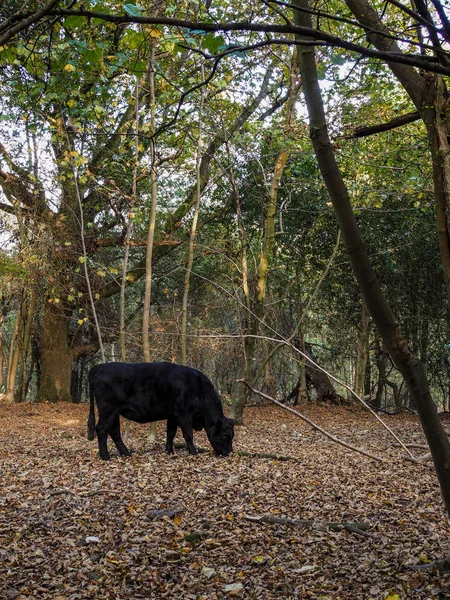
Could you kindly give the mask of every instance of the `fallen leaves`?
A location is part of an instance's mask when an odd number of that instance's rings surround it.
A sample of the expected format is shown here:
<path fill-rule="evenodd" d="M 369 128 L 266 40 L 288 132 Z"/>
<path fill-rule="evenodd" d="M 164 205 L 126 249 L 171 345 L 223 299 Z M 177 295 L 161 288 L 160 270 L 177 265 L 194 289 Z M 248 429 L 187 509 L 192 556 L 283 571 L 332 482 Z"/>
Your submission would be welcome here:
<path fill-rule="evenodd" d="M 382 465 L 338 446 L 276 407 L 247 408 L 245 426 L 236 428 L 235 453 L 225 459 L 216 459 L 210 451 L 192 457 L 179 448 L 173 458 L 164 454 L 164 424 L 160 424 L 158 444 L 147 444 L 147 427 L 132 424 L 130 446 L 134 452 L 131 458 L 121 458 L 113 451 L 110 464 L 99 460 L 96 445 L 85 440 L 88 406 L 66 404 L 0 405 L 0 466 L 2 493 L 0 500 L 0 598 L 13 600 L 144 599 L 176 598 L 212 600 L 231 597 L 263 599 L 309 599 L 420 600 L 450 597 L 450 577 L 435 570 L 413 570 L 408 567 L 450 556 L 448 526 L 434 473 L 421 465 L 402 461 L 403 449 L 393 447 L 387 433 L 365 413 L 338 408 L 308 407 L 304 412 L 334 435 L 386 458 Z M 389 424 L 408 444 L 424 445 L 423 435 L 414 416 L 389 417 Z M 363 524 L 360 530 L 374 537 L 357 536 L 342 524 Z M 197 445 L 209 448 L 205 433 L 196 434 Z M 269 522 L 250 522 L 246 517 L 259 521 L 266 514 Z"/>

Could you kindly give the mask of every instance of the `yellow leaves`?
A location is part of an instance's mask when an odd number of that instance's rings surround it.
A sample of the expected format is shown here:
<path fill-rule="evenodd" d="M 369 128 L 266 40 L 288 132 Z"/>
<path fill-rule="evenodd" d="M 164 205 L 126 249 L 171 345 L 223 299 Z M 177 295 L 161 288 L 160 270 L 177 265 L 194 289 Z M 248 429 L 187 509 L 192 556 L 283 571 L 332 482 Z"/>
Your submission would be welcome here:
<path fill-rule="evenodd" d="M 427 556 L 426 554 L 422 553 L 419 555 L 419 559 L 421 563 L 426 564 L 430 563 L 431 561 Z"/>
<path fill-rule="evenodd" d="M 178 514 L 174 516 L 173 521 L 178 527 L 182 522 L 182 519 Z"/>
<path fill-rule="evenodd" d="M 146 32 L 150 37 L 155 39 L 159 38 L 163 35 L 161 31 L 157 28 L 153 26 L 148 26 L 144 28 Z"/>
<path fill-rule="evenodd" d="M 64 67 L 64 71 L 71 72 L 77 71 L 76 70 L 75 66 L 69 63 L 67 63 Z"/>
<path fill-rule="evenodd" d="M 118 274 L 118 269 L 114 267 L 108 267 L 108 270 L 111 274 L 116 275 Z"/>
<path fill-rule="evenodd" d="M 102 270 L 104 269 L 100 269 L 98 270 L 97 271 L 97 275 L 100 277 L 105 277 L 106 275 L 106 271 Z"/>
<path fill-rule="evenodd" d="M 385 600 L 401 600 L 399 595 L 395 593 L 391 594 L 390 592 L 384 599 Z"/>
<path fill-rule="evenodd" d="M 260 555 L 257 555 L 252 558 L 252 563 L 253 563 L 257 565 L 261 565 L 265 563 L 266 562 L 266 558 L 264 556 Z"/>

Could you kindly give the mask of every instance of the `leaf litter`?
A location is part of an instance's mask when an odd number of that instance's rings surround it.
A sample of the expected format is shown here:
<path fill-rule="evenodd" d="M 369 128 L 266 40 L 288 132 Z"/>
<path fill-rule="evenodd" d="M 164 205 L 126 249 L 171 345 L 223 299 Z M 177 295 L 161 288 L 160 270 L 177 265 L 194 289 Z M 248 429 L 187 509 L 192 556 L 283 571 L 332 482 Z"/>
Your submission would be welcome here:
<path fill-rule="evenodd" d="M 133 452 L 132 458 L 120 458 L 114 448 L 110 463 L 99 460 L 96 443 L 86 441 L 87 405 L 43 404 L 0 405 L 0 598 L 7 600 L 150 599 L 173 598 L 211 600 L 234 597 L 256 599 L 385 600 L 389 598 L 426 600 L 450 598 L 450 575 L 435 570 L 417 571 L 409 567 L 450 556 L 449 526 L 433 469 L 403 460 L 401 450 L 367 412 L 339 407 L 308 407 L 303 411 L 334 435 L 387 459 L 381 464 L 342 448 L 279 408 L 271 406 L 247 408 L 244 426 L 236 428 L 234 454 L 222 460 L 214 457 L 204 432 L 195 434 L 196 445 L 209 450 L 193 457 L 178 448 L 174 457 L 164 454 L 165 423 L 158 424 L 158 442 L 150 445 L 147 440 L 148 426 L 132 424 L 129 445 Z M 419 422 L 412 414 L 385 418 L 406 444 L 425 444 Z M 323 523 L 363 523 L 370 536 L 355 535 L 351 528 L 329 528 Z M 285 461 L 262 456 L 268 454 L 291 457 Z"/>

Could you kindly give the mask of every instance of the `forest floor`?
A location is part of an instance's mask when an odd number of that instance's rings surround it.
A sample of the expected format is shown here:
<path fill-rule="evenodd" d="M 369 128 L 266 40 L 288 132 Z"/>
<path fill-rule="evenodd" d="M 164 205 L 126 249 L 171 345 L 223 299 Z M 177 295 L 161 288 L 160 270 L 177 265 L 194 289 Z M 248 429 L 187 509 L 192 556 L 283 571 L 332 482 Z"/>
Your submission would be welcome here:
<path fill-rule="evenodd" d="M 450 598 L 450 576 L 435 570 L 420 571 L 409 568 L 450 555 L 449 527 L 433 469 L 402 460 L 405 453 L 371 415 L 356 409 L 311 406 L 301 410 L 330 432 L 385 459 L 382 464 L 335 444 L 292 415 L 274 406 L 247 408 L 244 427 L 237 427 L 233 454 L 224 459 L 214 457 L 204 432 L 195 434 L 196 445 L 209 450 L 191 458 L 184 449 L 177 449 L 174 458 L 164 454 L 165 424 L 158 424 L 158 442 L 152 445 L 145 440 L 149 427 L 132 424 L 130 443 L 132 458 L 120 458 L 114 449 L 110 463 L 98 458 L 97 443 L 86 441 L 87 405 L 55 404 L 0 405 L 0 598 L 7 600 L 147 599 L 208 600 L 234 597 L 269 600 L 310 599 L 392 600 Z M 405 443 L 425 443 L 419 422 L 411 415 L 383 417 Z M 247 520 L 264 515 L 312 520 L 303 527 Z M 330 529 L 324 522 L 366 522 L 368 537 L 349 530 Z M 289 461 L 261 457 L 263 453 L 290 456 Z"/>

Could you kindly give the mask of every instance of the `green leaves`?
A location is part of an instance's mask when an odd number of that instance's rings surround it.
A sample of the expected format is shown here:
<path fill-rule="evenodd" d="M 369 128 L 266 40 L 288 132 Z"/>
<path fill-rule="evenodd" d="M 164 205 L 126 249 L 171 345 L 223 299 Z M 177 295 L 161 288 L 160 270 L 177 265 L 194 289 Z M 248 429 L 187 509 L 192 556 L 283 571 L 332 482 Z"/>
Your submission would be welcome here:
<path fill-rule="evenodd" d="M 215 54 L 221 49 L 225 47 L 225 40 L 223 36 L 217 36 L 212 33 L 207 33 L 204 38 L 202 44 L 203 49 L 208 50 L 211 54 Z"/>
<path fill-rule="evenodd" d="M 138 17 L 142 16 L 143 10 L 142 8 L 134 4 L 127 4 L 123 6 L 123 7 L 126 13 L 134 17 Z"/>
<path fill-rule="evenodd" d="M 86 23 L 86 19 L 84 17 L 80 16 L 70 16 L 65 19 L 64 24 L 67 28 L 77 28 L 82 26 Z"/>

